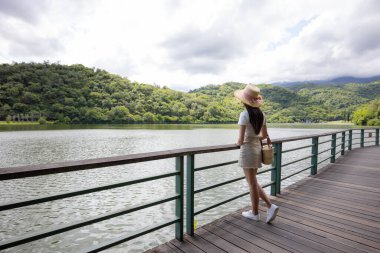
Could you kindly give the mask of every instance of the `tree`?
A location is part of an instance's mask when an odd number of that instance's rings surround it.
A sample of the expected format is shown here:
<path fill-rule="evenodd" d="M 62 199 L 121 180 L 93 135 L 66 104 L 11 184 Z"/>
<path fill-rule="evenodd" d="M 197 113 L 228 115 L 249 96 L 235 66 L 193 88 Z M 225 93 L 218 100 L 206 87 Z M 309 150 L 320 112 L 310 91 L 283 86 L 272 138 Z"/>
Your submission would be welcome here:
<path fill-rule="evenodd" d="M 117 123 L 125 123 L 133 120 L 132 116 L 129 111 L 125 106 L 118 106 L 111 108 L 111 109 L 107 114 L 109 120 L 112 122 Z"/>
<path fill-rule="evenodd" d="M 8 104 L 4 104 L 1 108 L 0 106 L 0 118 L 6 117 L 7 116 L 12 113 L 12 109 Z"/>
<path fill-rule="evenodd" d="M 16 103 L 12 106 L 14 107 L 12 108 L 14 112 L 19 113 L 23 113 L 27 111 L 28 110 L 28 106 L 26 104 L 20 103 Z"/>
<path fill-rule="evenodd" d="M 355 111 L 353 113 L 352 122 L 358 125 L 370 125 L 375 126 L 380 125 L 380 99 L 377 99 L 361 106 Z"/>
<path fill-rule="evenodd" d="M 146 122 L 151 123 L 156 122 L 158 121 L 156 116 L 152 113 L 150 112 L 146 112 L 145 114 L 144 112 L 143 118 L 144 122 Z"/>
<path fill-rule="evenodd" d="M 91 123 L 99 123 L 103 122 L 107 119 L 106 115 L 102 109 L 97 107 L 93 107 L 95 108 L 87 108 L 86 110 L 85 117 L 85 121 Z"/>
<path fill-rule="evenodd" d="M 8 124 L 12 121 L 12 117 L 9 115 L 7 115 L 6 120 L 6 121 Z"/>
<path fill-rule="evenodd" d="M 40 117 L 38 121 L 40 125 L 44 125 L 48 123 L 47 122 L 46 118 L 42 116 L 43 117 Z"/>

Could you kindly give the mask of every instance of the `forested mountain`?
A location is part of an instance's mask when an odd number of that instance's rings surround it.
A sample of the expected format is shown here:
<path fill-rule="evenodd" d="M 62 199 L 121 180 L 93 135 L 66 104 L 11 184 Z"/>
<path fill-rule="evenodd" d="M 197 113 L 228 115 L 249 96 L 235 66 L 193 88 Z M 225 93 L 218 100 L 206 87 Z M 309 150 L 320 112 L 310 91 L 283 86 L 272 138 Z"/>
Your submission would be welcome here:
<path fill-rule="evenodd" d="M 319 80 L 307 81 L 287 82 L 276 82 L 272 84 L 277 85 L 284 87 L 291 88 L 295 86 L 300 86 L 310 84 L 314 84 L 322 86 L 326 85 L 327 86 L 337 85 L 349 83 L 369 83 L 380 80 L 380 75 L 376 75 L 378 76 L 366 77 L 362 78 L 358 77 L 347 76 L 343 76 L 328 80 Z"/>
<path fill-rule="evenodd" d="M 42 116 L 50 120 L 65 123 L 113 123 L 158 122 L 198 123 L 205 122 L 236 122 L 239 114 L 243 107 L 233 96 L 233 91 L 244 88 L 245 84 L 239 83 L 226 83 L 222 85 L 208 85 L 187 93 L 172 90 L 166 87 L 160 87 L 142 83 L 132 82 L 125 78 L 107 72 L 103 70 L 77 65 L 70 66 L 47 62 L 43 63 L 24 63 L 4 64 L 0 65 L 0 120 L 11 119 L 15 121 L 30 121 L 37 120 Z M 360 105 L 380 97 L 380 81 L 363 84 L 354 83 L 330 86 L 305 85 L 290 89 L 272 85 L 264 84 L 258 85 L 265 100 L 263 108 L 270 122 L 301 122 L 310 121 L 315 122 L 346 119 L 351 117 L 353 111 Z"/>
<path fill-rule="evenodd" d="M 265 84 L 258 85 L 261 89 L 262 94 L 265 102 L 263 108 L 266 113 L 269 122 L 284 122 L 288 123 L 297 122 L 315 122 L 339 120 L 351 120 L 353 111 L 360 105 L 367 102 L 380 97 L 380 81 L 364 84 L 350 83 L 342 85 L 325 86 L 321 87 L 317 85 L 309 85 L 296 89 L 290 89 L 282 87 Z M 215 96 L 217 94 L 226 97 L 231 97 L 234 90 L 244 87 L 244 84 L 228 83 L 219 86 L 213 85 L 206 86 L 190 92 L 194 93 L 198 93 Z"/>
<path fill-rule="evenodd" d="M 131 82 L 127 79 L 107 72 L 103 70 L 88 68 L 81 65 L 67 65 L 43 63 L 17 63 L 12 65 L 6 64 L 0 65 L 0 120 L 4 120 L 9 114 L 13 120 L 35 120 L 42 116 L 50 120 L 68 123 L 98 123 L 111 122 L 116 123 L 149 122 L 227 122 L 236 120 L 239 104 L 234 100 L 214 102 L 210 102 L 209 97 L 201 94 L 192 94 L 175 91 L 165 87 L 161 88 L 153 85 Z"/>

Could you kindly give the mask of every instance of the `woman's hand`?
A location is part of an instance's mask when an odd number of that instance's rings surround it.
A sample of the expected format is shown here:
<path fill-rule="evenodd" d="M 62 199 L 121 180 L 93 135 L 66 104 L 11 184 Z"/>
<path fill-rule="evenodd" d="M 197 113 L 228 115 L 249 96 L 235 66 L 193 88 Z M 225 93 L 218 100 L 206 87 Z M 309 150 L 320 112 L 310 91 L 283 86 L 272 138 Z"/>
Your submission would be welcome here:
<path fill-rule="evenodd" d="M 236 143 L 235 144 L 235 145 L 240 146 L 243 144 L 243 140 L 242 139 L 238 139 Z"/>

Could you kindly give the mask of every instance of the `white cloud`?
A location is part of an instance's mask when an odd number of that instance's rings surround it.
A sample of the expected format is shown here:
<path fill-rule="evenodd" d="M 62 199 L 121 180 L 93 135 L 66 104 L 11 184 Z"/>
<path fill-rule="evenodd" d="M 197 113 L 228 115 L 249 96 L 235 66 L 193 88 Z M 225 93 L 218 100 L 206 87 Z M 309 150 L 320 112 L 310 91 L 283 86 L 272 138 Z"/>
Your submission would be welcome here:
<path fill-rule="evenodd" d="M 89 1 L 79 0 L 51 1 L 35 0 L 32 6 L 28 0 L 0 0 L 0 62 L 19 61 L 59 61 L 65 64 L 81 63 L 87 66 L 101 68 L 127 77 L 133 81 L 165 85 L 178 89 L 187 90 L 211 83 L 221 83 L 229 81 L 246 82 L 262 82 L 332 78 L 341 75 L 366 76 L 380 74 L 380 33 L 378 27 L 380 23 L 380 1 L 372 0 L 332 1 L 255 0 L 195 0 L 191 1 L 161 0 L 154 1 L 98 0 Z"/>

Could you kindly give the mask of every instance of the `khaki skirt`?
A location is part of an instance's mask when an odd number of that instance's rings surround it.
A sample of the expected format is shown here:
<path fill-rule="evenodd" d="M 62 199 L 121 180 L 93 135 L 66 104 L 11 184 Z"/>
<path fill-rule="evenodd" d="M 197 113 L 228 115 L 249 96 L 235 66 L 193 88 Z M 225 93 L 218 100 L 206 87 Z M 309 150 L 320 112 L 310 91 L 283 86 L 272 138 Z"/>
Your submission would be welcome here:
<path fill-rule="evenodd" d="M 238 165 L 243 168 L 261 168 L 262 166 L 262 157 L 261 144 L 258 138 L 256 139 L 248 142 L 245 142 L 241 145 L 239 158 Z"/>

